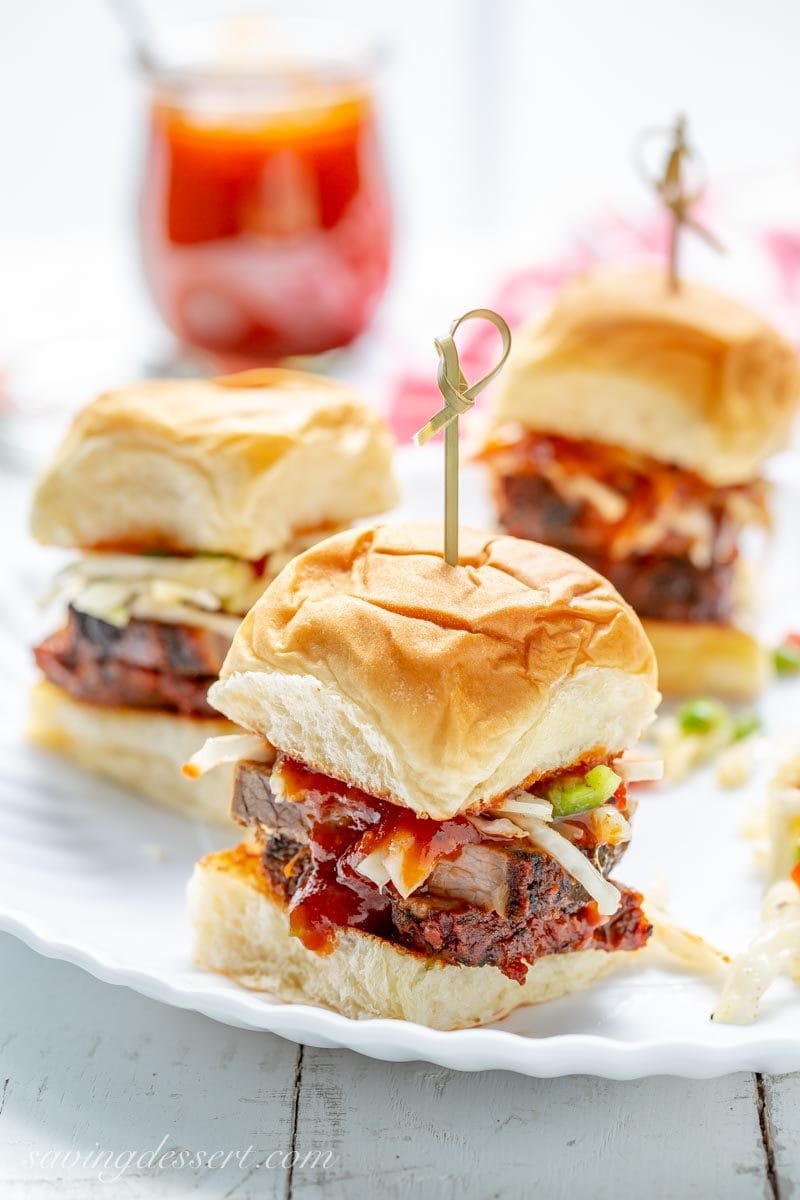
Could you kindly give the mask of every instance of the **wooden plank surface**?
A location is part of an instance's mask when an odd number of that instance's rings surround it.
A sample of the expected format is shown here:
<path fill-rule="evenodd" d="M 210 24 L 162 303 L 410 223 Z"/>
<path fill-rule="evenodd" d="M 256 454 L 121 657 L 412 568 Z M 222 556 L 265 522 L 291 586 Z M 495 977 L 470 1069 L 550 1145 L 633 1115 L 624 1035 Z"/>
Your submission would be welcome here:
<path fill-rule="evenodd" d="M 386 1064 L 345 1052 L 296 1047 L 270 1035 L 235 1030 L 99 983 L 73 967 L 40 958 L 10 937 L 0 936 L 0 1195 L 4 1200 L 56 1197 L 79 1200 L 111 1195 L 121 1200 L 192 1195 L 234 1200 L 327 1198 L 517 1198 L 539 1193 L 551 1200 L 596 1200 L 645 1191 L 656 1200 L 759 1200 L 789 1196 L 800 1182 L 800 1076 L 759 1083 L 752 1074 L 699 1083 L 665 1078 L 621 1084 L 586 1078 L 540 1081 L 504 1073 L 464 1075 L 423 1064 Z M 48 1165 L 45 1152 L 155 1151 L 166 1136 L 165 1149 L 232 1153 L 253 1148 L 244 1165 L 128 1168 L 111 1187 L 93 1168 Z M 771 1132 L 775 1177 L 769 1175 L 764 1131 Z"/>
<path fill-rule="evenodd" d="M 278 1168 L 259 1172 L 258 1189 L 248 1190 L 249 1168 L 276 1149 L 285 1152 L 290 1143 L 298 1047 L 275 1037 L 231 1029 L 195 1014 L 173 1010 L 123 989 L 101 984 L 75 968 L 38 957 L 13 939 L 2 937 L 0 959 L 0 1085 L 5 1091 L 0 1121 L 0 1198 L 50 1195 L 34 1186 L 36 1179 L 48 1180 L 59 1195 L 80 1200 L 101 1194 L 127 1200 L 144 1196 L 195 1195 L 278 1198 L 286 1195 L 286 1172 Z M 100 1150 L 122 1154 L 155 1150 L 166 1136 L 165 1148 L 213 1152 L 255 1149 L 242 1170 L 234 1159 L 225 1167 L 192 1170 L 131 1165 L 111 1188 L 108 1180 L 118 1173 L 120 1163 L 113 1164 L 99 1181 L 97 1171 L 83 1165 L 67 1169 L 40 1159 L 46 1151 L 76 1149 L 82 1156 Z M 65 1188 L 55 1181 L 66 1176 Z"/>
<path fill-rule="evenodd" d="M 764 1126 L 765 1143 L 771 1156 L 774 1174 L 774 1193 L 786 1200 L 796 1197 L 800 1191 L 800 1073 L 763 1079 L 763 1107 L 762 1122 Z"/>
<path fill-rule="evenodd" d="M 324 1195 L 327 1200 L 379 1194 L 387 1198 L 434 1195 L 440 1200 L 459 1200 L 465 1196 L 522 1197 L 536 1192 L 548 1198 L 615 1200 L 626 1194 L 639 1195 L 646 1179 L 648 1196 L 676 1200 L 764 1197 L 766 1176 L 753 1075 L 738 1075 L 711 1082 L 657 1078 L 623 1084 L 585 1077 L 541 1081 L 499 1072 L 464 1075 L 418 1063 L 387 1066 L 346 1052 L 305 1049 L 297 1135 L 299 1142 L 328 1130 L 336 1153 L 336 1166 L 323 1178 L 294 1172 L 293 1195 L 297 1199 Z"/>

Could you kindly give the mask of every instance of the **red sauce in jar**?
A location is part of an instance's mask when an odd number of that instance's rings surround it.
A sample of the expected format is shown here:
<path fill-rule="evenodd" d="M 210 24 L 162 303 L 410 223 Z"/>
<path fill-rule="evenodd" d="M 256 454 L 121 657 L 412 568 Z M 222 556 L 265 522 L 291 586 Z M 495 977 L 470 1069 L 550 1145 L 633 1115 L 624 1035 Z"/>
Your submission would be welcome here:
<path fill-rule="evenodd" d="M 246 93 L 229 96 L 218 83 L 216 95 L 200 88 L 158 94 L 152 107 L 149 146 L 141 209 L 144 268 L 155 299 L 168 324 L 184 343 L 213 352 L 231 366 L 295 355 L 313 355 L 348 343 L 368 325 L 387 282 L 390 256 L 391 219 L 370 94 L 363 87 L 315 84 L 313 78 L 301 80 L 277 111 L 264 111 L 255 95 L 248 110 Z"/>

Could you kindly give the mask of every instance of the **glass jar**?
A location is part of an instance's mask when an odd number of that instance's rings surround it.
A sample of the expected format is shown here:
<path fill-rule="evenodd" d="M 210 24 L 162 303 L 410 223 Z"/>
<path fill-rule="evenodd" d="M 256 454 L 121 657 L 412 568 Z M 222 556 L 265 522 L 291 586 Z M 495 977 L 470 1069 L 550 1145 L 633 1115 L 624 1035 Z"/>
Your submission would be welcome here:
<path fill-rule="evenodd" d="M 348 343 L 367 327 L 386 286 L 390 262 L 392 220 L 376 125 L 373 80 L 376 58 L 347 31 L 324 22 L 278 22 L 250 19 L 177 31 L 150 77 L 150 131 L 141 201 L 141 238 L 145 272 L 155 303 L 181 343 L 211 353 L 231 366 L 301 355 L 314 355 Z"/>

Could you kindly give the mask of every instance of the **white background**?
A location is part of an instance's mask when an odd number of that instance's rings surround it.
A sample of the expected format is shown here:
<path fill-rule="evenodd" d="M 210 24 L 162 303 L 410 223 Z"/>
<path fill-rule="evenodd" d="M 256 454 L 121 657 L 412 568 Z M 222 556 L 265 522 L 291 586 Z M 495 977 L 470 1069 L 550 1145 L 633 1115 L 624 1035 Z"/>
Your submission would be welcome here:
<path fill-rule="evenodd" d="M 93 1179 L 21 1178 L 30 1149 L 152 1146 L 166 1133 L 185 1146 L 284 1145 L 296 1128 L 298 1146 L 335 1144 L 341 1170 L 325 1192 L 329 1197 L 492 1194 L 518 1197 L 535 1178 L 543 1195 L 596 1199 L 649 1189 L 651 1194 L 752 1199 L 789 1192 L 800 1179 L 797 1145 L 798 1077 L 764 1082 L 743 1074 L 707 1084 L 659 1079 L 626 1086 L 579 1079 L 541 1082 L 506 1075 L 461 1076 L 413 1063 L 392 1068 L 339 1052 L 300 1050 L 263 1035 L 234 1032 L 98 983 L 72 968 L 38 958 L 7 937 L 0 939 L 0 1192 L 11 1197 L 100 1195 Z M 532 0 L 294 0 L 292 12 L 338 12 L 392 34 L 395 60 L 384 81 L 386 134 L 398 215 L 397 280 L 432 275 L 442 285 L 437 247 L 457 241 L 466 266 L 503 243 L 546 250 L 563 225 L 608 200 L 645 206 L 648 201 L 628 164 L 635 131 L 685 109 L 715 177 L 731 178 L 800 166 L 800 6 L 792 0 Z M 21 344 L 70 335 L 124 337 L 148 316 L 138 282 L 133 226 L 143 98 L 118 28 L 102 0 L 0 0 L 0 380 Z M 256 1176 L 252 1181 L 200 1179 L 128 1181 L 120 1197 L 235 1193 L 238 1200 L 269 1194 Z M 234 5 L 149 0 L 153 13 L 217 11 Z M 4 521 L 22 526 L 22 505 L 3 505 Z M 67 386 L 60 356 L 50 377 L 57 389 Z M 294 1195 L 321 1195 L 298 1177 Z M 759 190 L 759 206 L 770 207 L 769 189 Z"/>
<path fill-rule="evenodd" d="M 408 0 L 393 5 L 369 0 L 295 0 L 263 7 L 303 14 L 339 15 L 387 35 L 395 51 L 383 85 L 386 140 L 398 216 L 398 276 L 424 262 L 430 271 L 437 242 L 458 238 L 463 257 L 494 242 L 542 248 L 565 222 L 607 200 L 643 205 L 648 201 L 630 166 L 631 141 L 640 127 L 669 120 L 683 108 L 715 177 L 745 176 L 769 168 L 794 169 L 800 147 L 800 6 L 790 0 Z M 139 292 L 133 229 L 144 97 L 113 10 L 99 0 L 3 0 L 0 32 L 0 352 L 19 339 L 92 329 L 110 333 Z M 154 23 L 241 8 L 228 0 L 151 0 L 144 5 Z"/>

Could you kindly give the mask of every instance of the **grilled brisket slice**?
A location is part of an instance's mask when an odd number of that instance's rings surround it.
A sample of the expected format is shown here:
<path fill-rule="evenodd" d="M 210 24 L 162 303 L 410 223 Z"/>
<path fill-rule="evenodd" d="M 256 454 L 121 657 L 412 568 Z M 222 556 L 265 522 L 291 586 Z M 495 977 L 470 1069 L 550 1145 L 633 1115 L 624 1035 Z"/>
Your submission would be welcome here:
<path fill-rule="evenodd" d="M 469 907 L 514 921 L 525 921 L 531 917 L 555 913 L 571 913 L 585 906 L 590 899 L 582 886 L 564 871 L 554 859 L 530 846 L 498 841 L 465 846 L 456 858 L 439 862 L 429 878 L 421 894 L 435 902 Z M 290 898 L 302 877 L 302 869 L 309 863 L 307 834 L 304 829 L 293 830 L 287 822 L 280 831 L 264 832 L 263 866 L 266 874 L 277 886 L 284 887 L 284 870 L 289 860 L 295 860 L 296 867 L 289 878 L 287 894 Z M 610 869 L 610 857 L 605 869 Z"/>
<path fill-rule="evenodd" d="M 152 620 L 132 619 L 121 628 L 94 616 L 69 608 L 67 627 L 73 643 L 82 643 L 98 659 L 119 661 L 126 664 L 165 673 L 199 677 L 214 677 L 218 675 L 230 644 L 230 638 L 222 633 L 202 627 L 164 623 Z"/>
<path fill-rule="evenodd" d="M 630 889 L 620 888 L 622 900 L 619 909 L 604 925 L 596 925 L 589 909 L 585 907 L 572 911 L 554 912 L 522 922 L 509 920 L 454 901 L 414 895 L 407 900 L 392 897 L 392 918 L 398 942 L 408 948 L 444 961 L 471 966 L 494 965 L 512 978 L 524 981 L 527 965 L 546 955 L 592 948 L 611 951 L 637 949 L 645 944 L 651 929 L 641 909 L 641 897 Z"/>
<path fill-rule="evenodd" d="M 643 556 L 622 560 L 587 556 L 583 559 L 611 582 L 641 617 L 680 622 L 700 622 L 717 623 L 731 621 L 733 614 L 734 602 L 735 562 L 718 563 L 704 569 L 696 568 L 687 558 Z"/>
<path fill-rule="evenodd" d="M 439 961 L 476 967 L 492 965 L 522 983 L 529 964 L 546 955 L 590 948 L 609 951 L 638 949 L 644 945 L 652 929 L 641 910 L 641 896 L 621 886 L 621 903 L 617 912 L 604 924 L 598 925 L 585 893 L 573 896 L 561 909 L 547 906 L 543 911 L 528 914 L 527 918 L 502 916 L 456 899 L 417 893 L 405 900 L 386 889 L 384 913 L 375 931 L 386 940 Z M 264 873 L 277 894 L 288 904 L 304 883 L 310 860 L 304 845 L 276 834 L 266 840 L 263 859 Z"/>
<path fill-rule="evenodd" d="M 262 861 L 262 869 L 272 884 L 287 901 L 292 897 L 305 876 L 306 869 L 310 863 L 307 843 L 295 841 L 290 837 L 279 834 L 274 834 L 266 839 Z"/>
<path fill-rule="evenodd" d="M 623 560 L 610 558 L 603 553 L 602 525 L 583 526 L 579 519 L 585 505 L 565 501 L 547 480 L 534 476 L 501 476 L 496 487 L 501 525 L 511 534 L 558 547 L 578 556 L 607 578 L 642 617 L 683 622 L 725 622 L 731 619 L 733 605 L 734 561 L 718 562 L 707 568 L 696 568 L 687 557 L 677 554 L 633 556 Z"/>
<path fill-rule="evenodd" d="M 207 703 L 206 694 L 217 673 L 228 640 L 204 629 L 134 620 L 121 628 L 70 608 L 66 625 L 46 639 L 34 651 L 36 662 L 47 678 L 76 699 L 100 705 L 163 709 L 199 716 L 219 716 Z"/>
<path fill-rule="evenodd" d="M 303 842 L 308 840 L 308 827 L 306 813 L 302 804 L 276 800 L 271 788 L 271 765 L 250 761 L 239 761 L 235 771 L 233 795 L 230 812 L 233 819 L 245 826 L 259 826 L 268 831 Z"/>
<path fill-rule="evenodd" d="M 601 540 L 602 528 L 598 526 L 585 530 L 580 527 L 579 520 L 584 508 L 583 502 L 567 500 L 546 479 L 533 474 L 499 475 L 495 482 L 495 498 L 500 522 L 504 529 L 516 536 L 558 546 L 579 556 L 587 552 L 600 552 L 605 544 Z"/>
<path fill-rule="evenodd" d="M 521 846 L 517 843 L 495 841 L 465 846 L 456 858 L 442 861 L 435 867 L 423 890 L 424 894 L 438 900 L 464 904 L 514 920 L 525 920 L 532 915 L 553 912 L 571 912 L 586 905 L 589 898 L 582 886 L 564 871 L 552 858 L 530 846 Z M 273 882 L 280 882 L 286 864 L 290 858 L 301 856 L 308 848 L 308 832 L 285 823 L 277 830 L 264 832 L 264 869 Z"/>
<path fill-rule="evenodd" d="M 331 888 L 323 912 L 341 914 L 341 925 L 349 924 L 350 903 L 358 916 L 357 927 L 432 959 L 473 966 L 493 965 L 522 983 L 530 963 L 545 955 L 591 947 L 610 950 L 639 948 L 651 932 L 635 893 L 623 889 L 619 912 L 601 926 L 586 890 L 551 857 L 523 840 L 487 840 L 463 846 L 456 857 L 438 862 L 423 888 L 404 900 L 390 884 L 381 891 L 366 883 L 345 860 L 330 860 L 333 841 L 322 852 L 322 861 L 328 863 L 324 886 Z M 257 762 L 239 763 L 235 777 L 232 816 L 257 831 L 262 845 L 262 869 L 267 882 L 290 909 L 290 921 L 311 899 L 316 906 L 323 895 L 313 855 L 320 856 L 319 845 L 313 842 L 308 805 L 290 800 L 277 800 L 271 789 L 271 766 Z M 624 848 L 596 847 L 592 859 L 605 874 Z M 347 806 L 341 805 L 341 830 L 349 825 Z M 334 829 L 339 826 L 340 813 L 330 814 Z M 370 892 L 368 909 L 363 907 L 364 889 Z M 323 825 L 330 837 L 331 824 Z"/>
<path fill-rule="evenodd" d="M 590 900 L 582 886 L 568 874 L 553 858 L 526 842 L 493 840 L 466 846 L 455 859 L 439 861 L 428 880 L 424 890 L 433 897 L 461 901 L 473 907 L 492 912 L 513 921 L 526 920 L 531 916 L 551 912 L 570 912 L 585 905 Z M 604 864 L 607 871 L 611 863 L 609 858 Z"/>
<path fill-rule="evenodd" d="M 456 901 L 515 920 L 526 920 L 529 916 L 550 912 L 571 912 L 586 905 L 589 898 L 582 886 L 563 870 L 553 858 L 523 840 L 488 840 L 464 846 L 456 857 L 438 862 L 423 889 L 432 896 Z M 236 769 L 231 815 L 242 824 L 260 829 L 264 840 L 264 869 L 272 880 L 279 883 L 290 845 L 295 855 L 309 842 L 309 828 L 306 809 L 302 803 L 276 799 L 270 786 L 271 766 L 257 762 L 241 762 Z M 624 846 L 614 847 L 603 846 L 596 849 L 591 860 L 606 874 L 623 853 Z"/>

